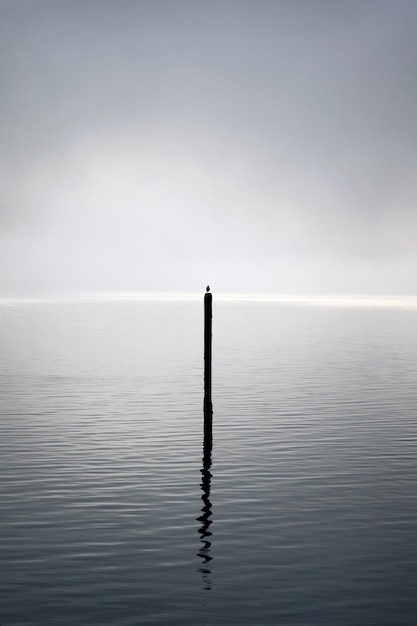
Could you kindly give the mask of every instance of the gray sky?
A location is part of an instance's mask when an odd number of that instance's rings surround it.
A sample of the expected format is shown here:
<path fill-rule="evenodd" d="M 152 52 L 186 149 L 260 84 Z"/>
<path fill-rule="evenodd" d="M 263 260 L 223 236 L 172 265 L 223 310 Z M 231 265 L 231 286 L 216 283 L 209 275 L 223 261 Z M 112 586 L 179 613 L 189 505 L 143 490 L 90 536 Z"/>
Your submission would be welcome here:
<path fill-rule="evenodd" d="M 0 292 L 51 290 L 96 290 L 199 291 L 209 282 L 216 291 L 294 293 L 417 293 L 417 1 L 409 0 L 0 0 Z"/>

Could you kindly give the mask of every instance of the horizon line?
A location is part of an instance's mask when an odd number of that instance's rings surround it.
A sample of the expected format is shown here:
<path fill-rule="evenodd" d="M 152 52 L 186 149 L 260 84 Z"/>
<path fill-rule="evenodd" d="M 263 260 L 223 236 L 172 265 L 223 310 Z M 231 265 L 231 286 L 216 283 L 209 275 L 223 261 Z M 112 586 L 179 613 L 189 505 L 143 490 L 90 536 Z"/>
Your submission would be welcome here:
<path fill-rule="evenodd" d="M 417 294 L 376 294 L 350 293 L 328 294 L 324 293 L 310 294 L 259 293 L 241 292 L 211 292 L 216 301 L 223 302 L 258 302 L 271 303 L 340 306 L 384 307 L 417 308 Z M 101 291 L 46 291 L 6 293 L 0 295 L 0 303 L 27 302 L 48 302 L 66 300 L 122 300 L 155 301 L 181 301 L 196 302 L 201 300 L 206 290 L 198 291 Z"/>

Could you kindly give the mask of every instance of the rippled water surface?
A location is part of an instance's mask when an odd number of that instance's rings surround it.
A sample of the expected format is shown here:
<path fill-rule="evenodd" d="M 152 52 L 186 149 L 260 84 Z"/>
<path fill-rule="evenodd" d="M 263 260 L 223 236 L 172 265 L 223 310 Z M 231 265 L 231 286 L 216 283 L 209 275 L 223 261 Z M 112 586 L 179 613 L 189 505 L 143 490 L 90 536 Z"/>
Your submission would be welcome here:
<path fill-rule="evenodd" d="M 415 590 L 417 571 L 417 303 L 327 301 L 229 301 L 214 297 L 213 386 L 214 421 L 212 463 L 203 465 L 203 397 L 202 302 L 145 298 L 73 298 L 0 301 L 1 379 L 0 626 L 79 625 L 87 626 L 182 625 L 415 625 L 417 621 Z"/>

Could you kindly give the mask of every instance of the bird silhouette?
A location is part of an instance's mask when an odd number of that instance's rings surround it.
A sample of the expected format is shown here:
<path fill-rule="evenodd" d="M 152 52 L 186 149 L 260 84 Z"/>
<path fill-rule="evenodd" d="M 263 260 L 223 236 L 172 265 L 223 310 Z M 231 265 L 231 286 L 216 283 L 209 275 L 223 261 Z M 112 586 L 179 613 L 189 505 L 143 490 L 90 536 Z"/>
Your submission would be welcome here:
<path fill-rule="evenodd" d="M 206 292 L 209 292 L 210 290 L 210 288 L 209 284 L 206 288 Z"/>

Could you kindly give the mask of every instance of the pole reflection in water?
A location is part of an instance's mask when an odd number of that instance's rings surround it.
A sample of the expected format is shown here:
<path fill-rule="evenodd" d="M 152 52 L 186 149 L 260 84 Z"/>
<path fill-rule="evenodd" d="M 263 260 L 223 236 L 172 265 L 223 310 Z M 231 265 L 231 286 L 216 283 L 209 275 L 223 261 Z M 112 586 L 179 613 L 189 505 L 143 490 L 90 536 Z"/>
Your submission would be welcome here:
<path fill-rule="evenodd" d="M 211 590 L 211 575 L 210 562 L 213 558 L 210 553 L 212 544 L 211 539 L 212 533 L 209 528 L 213 521 L 210 518 L 212 515 L 210 496 L 211 478 L 212 477 L 211 470 L 212 442 L 211 423 L 208 428 L 206 419 L 205 421 L 203 451 L 203 466 L 201 470 L 202 477 L 201 484 L 203 505 L 201 510 L 202 514 L 196 519 L 202 524 L 198 531 L 200 535 L 201 545 L 197 555 L 202 561 L 198 571 L 202 573 L 204 590 Z"/>

